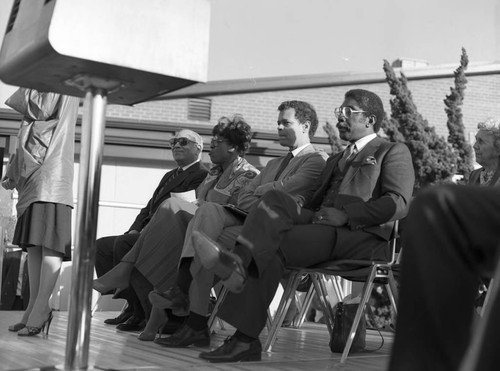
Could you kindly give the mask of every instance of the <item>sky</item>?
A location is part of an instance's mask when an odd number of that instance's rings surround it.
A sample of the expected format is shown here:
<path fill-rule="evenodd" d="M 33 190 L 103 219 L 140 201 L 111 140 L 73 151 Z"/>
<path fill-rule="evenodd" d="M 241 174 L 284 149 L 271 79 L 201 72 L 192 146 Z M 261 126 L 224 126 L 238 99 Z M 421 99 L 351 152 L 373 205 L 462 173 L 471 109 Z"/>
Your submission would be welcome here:
<path fill-rule="evenodd" d="M 383 60 L 392 61 L 401 57 L 428 61 L 432 65 L 452 64 L 456 66 L 459 61 L 462 46 L 466 48 L 471 63 L 500 61 L 500 2 L 495 0 L 259 0 L 209 0 L 211 7 L 210 44 L 208 74 L 208 81 L 343 72 L 381 72 Z M 13 0 L 0 0 L 0 39 L 3 34 Z M 12 89 L 0 83 L 0 107 Z"/>
<path fill-rule="evenodd" d="M 428 61 L 431 65 L 455 64 L 459 62 L 462 47 L 466 48 L 471 62 L 488 62 L 500 60 L 500 2 L 495 0 L 276 0 L 210 0 L 212 6 L 209 69 L 209 80 L 295 75 L 350 71 L 371 72 L 381 70 L 384 58 L 391 61 L 401 57 Z"/>

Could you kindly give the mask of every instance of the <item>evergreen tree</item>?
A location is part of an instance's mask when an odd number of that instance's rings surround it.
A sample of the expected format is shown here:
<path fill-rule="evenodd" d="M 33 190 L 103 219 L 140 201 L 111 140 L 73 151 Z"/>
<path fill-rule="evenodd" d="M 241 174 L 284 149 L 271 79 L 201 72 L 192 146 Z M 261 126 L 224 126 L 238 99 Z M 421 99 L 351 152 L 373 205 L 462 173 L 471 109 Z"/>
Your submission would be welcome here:
<path fill-rule="evenodd" d="M 449 132 L 448 141 L 452 146 L 458 155 L 457 164 L 457 172 L 463 174 L 465 179 L 468 179 L 470 173 L 473 169 L 473 151 L 471 146 L 467 140 L 464 133 L 465 131 L 463 122 L 463 118 L 461 106 L 463 105 L 464 96 L 464 92 L 466 88 L 467 80 L 465 75 L 468 65 L 468 57 L 465 49 L 463 47 L 460 61 L 460 65 L 454 73 L 454 87 L 449 88 L 451 92 L 444 101 L 445 105 L 445 111 L 447 115 L 447 125 Z"/>
<path fill-rule="evenodd" d="M 341 140 L 338 135 L 338 133 L 334 126 L 327 121 L 323 128 L 328 135 L 329 142 L 331 147 L 331 154 L 334 154 L 339 152 L 343 150 L 345 148 L 342 144 Z"/>
<path fill-rule="evenodd" d="M 384 59 L 384 70 L 386 74 L 386 79 L 390 88 L 390 94 L 395 97 L 390 100 L 391 112 L 391 119 L 393 124 L 398 123 L 397 127 L 403 138 L 411 153 L 416 178 L 415 185 L 415 191 L 429 185 L 450 181 L 456 171 L 457 155 L 449 143 L 442 137 L 436 134 L 434 127 L 430 127 L 427 121 L 422 117 L 413 101 L 411 93 L 407 86 L 407 77 L 402 72 L 400 78 L 397 77 L 391 65 Z"/>

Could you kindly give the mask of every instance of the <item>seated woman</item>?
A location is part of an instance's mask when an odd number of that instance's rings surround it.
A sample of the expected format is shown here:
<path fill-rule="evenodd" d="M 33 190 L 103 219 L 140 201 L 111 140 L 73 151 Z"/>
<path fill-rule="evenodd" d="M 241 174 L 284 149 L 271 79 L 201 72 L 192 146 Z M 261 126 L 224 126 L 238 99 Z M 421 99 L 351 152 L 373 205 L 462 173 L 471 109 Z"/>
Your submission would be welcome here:
<path fill-rule="evenodd" d="M 471 172 L 468 183 L 470 185 L 492 186 L 496 186 L 500 185 L 500 120 L 491 118 L 477 124 L 478 131 L 476 135 L 476 140 L 473 147 L 476 157 L 476 162 L 482 167 Z"/>
<path fill-rule="evenodd" d="M 252 137 L 251 128 L 240 115 L 236 115 L 232 118 L 222 117 L 212 131 L 213 136 L 209 155 L 213 164 L 212 168 L 204 181 L 197 189 L 197 202 L 189 202 L 176 197 L 172 197 L 164 202 L 157 211 L 131 250 L 124 257 L 120 263 L 107 273 L 94 281 L 93 285 L 94 289 L 102 293 L 115 289 L 124 289 L 131 284 L 140 298 L 140 290 L 147 293 L 154 288 L 160 291 L 164 291 L 172 285 L 177 273 L 178 264 L 184 241 L 187 226 L 200 204 L 207 202 L 213 202 L 221 204 L 236 203 L 239 191 L 260 172 L 243 158 L 248 149 Z M 162 320 L 158 320 L 158 313 L 152 316 L 140 338 L 142 340 L 153 340 L 156 333 L 166 320 L 165 312 L 162 308 L 160 315 Z M 134 277 L 142 277 L 142 281 L 147 280 L 150 286 L 146 289 L 134 286 Z M 145 308 L 147 314 L 150 308 Z"/>

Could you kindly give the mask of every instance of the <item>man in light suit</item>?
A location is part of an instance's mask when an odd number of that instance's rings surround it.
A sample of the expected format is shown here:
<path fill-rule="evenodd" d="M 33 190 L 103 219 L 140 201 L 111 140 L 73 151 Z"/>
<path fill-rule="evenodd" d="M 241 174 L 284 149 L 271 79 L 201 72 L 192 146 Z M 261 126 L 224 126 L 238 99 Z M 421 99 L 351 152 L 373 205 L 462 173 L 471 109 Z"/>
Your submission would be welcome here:
<path fill-rule="evenodd" d="M 277 124 L 280 145 L 290 148 L 289 153 L 285 156 L 270 161 L 257 177 L 240 192 L 237 205 L 240 209 L 249 210 L 270 190 L 279 190 L 291 195 L 298 204 L 303 204 L 312 194 L 314 184 L 324 167 L 326 154 L 316 150 L 309 141 L 314 135 L 319 122 L 314 108 L 307 102 L 293 100 L 280 103 Z M 199 207 L 189 225 L 183 249 L 182 258 L 191 262 L 187 266 L 181 262 L 177 284 L 172 289 L 160 295 L 159 304 L 174 311 L 189 310 L 189 316 L 185 326 L 168 338 L 158 339 L 156 342 L 168 347 L 183 347 L 195 344 L 209 344 L 207 320 L 210 292 L 214 278 L 213 273 L 204 269 L 196 258 L 193 260 L 194 250 L 189 236 L 193 230 L 202 230 L 216 240 L 224 229 L 241 230 L 244 218 L 221 205 L 213 203 L 205 203 Z M 187 275 L 189 282 L 185 282 Z"/>
<path fill-rule="evenodd" d="M 266 322 L 268 308 L 286 266 L 306 267 L 332 259 L 386 259 L 389 255 L 388 243 L 394 220 L 404 217 L 413 191 L 414 175 L 410 153 L 405 144 L 388 142 L 376 135 L 384 116 L 383 104 L 379 97 L 370 91 L 356 89 L 347 92 L 343 103 L 335 112 L 338 119 L 337 127 L 341 138 L 351 143 L 346 150 L 331 157 L 318 181 L 319 185 L 311 200 L 302 207 L 290 196 L 280 191 L 267 192 L 248 216 L 232 251 L 227 251 L 201 233 L 192 232 L 196 251 L 203 265 L 216 273 L 231 292 L 222 305 L 219 315 L 237 329 L 236 333 L 215 351 L 201 353 L 200 357 L 211 362 L 255 361 L 261 359 L 261 345 L 258 337 Z"/>
<path fill-rule="evenodd" d="M 171 141 L 173 157 L 178 166 L 164 175 L 146 206 L 141 210 L 127 232 L 122 235 L 105 237 L 97 240 L 96 260 L 95 265 L 97 276 L 101 276 L 113 268 L 133 246 L 159 206 L 174 192 L 183 192 L 194 190 L 200 185 L 207 175 L 207 169 L 202 166 L 200 162 L 203 146 L 203 142 L 201 136 L 190 130 L 180 130 Z M 127 299 L 127 308 L 117 318 L 105 320 L 106 324 L 118 324 L 117 329 L 124 331 L 140 331 L 145 325 L 145 319 L 148 314 L 144 312 L 139 299 L 130 286 L 115 297 Z"/>

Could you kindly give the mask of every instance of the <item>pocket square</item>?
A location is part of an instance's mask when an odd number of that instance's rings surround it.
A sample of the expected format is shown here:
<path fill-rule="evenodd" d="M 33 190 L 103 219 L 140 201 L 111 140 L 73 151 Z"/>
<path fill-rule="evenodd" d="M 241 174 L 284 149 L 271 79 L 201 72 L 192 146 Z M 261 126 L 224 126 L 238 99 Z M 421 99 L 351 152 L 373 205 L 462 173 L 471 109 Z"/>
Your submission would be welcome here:
<path fill-rule="evenodd" d="M 362 161 L 361 166 L 366 165 L 376 165 L 377 163 L 377 162 L 374 156 L 368 156 Z"/>

